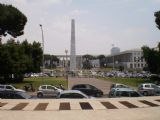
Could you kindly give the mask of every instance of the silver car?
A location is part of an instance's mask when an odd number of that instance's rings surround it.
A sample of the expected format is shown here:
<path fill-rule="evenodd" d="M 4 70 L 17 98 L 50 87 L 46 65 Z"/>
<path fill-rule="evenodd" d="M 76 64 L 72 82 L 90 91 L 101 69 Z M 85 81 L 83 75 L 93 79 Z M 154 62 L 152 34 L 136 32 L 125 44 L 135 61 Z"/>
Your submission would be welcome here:
<path fill-rule="evenodd" d="M 160 87 L 152 83 L 143 83 L 144 84 L 140 84 L 138 87 L 138 91 L 145 96 L 154 95 L 160 95 Z"/>
<path fill-rule="evenodd" d="M 90 97 L 80 91 L 76 90 L 65 90 L 61 92 L 57 97 L 59 99 L 85 99 L 92 98 L 94 97 Z"/>
<path fill-rule="evenodd" d="M 61 90 L 62 92 L 63 90 L 51 85 L 41 85 L 39 88 L 37 93 L 37 97 L 41 98 L 44 97 L 55 97 L 60 94 Z"/>
<path fill-rule="evenodd" d="M 24 90 L 18 89 L 11 85 L 4 85 L 0 84 L 0 91 L 9 91 L 22 92 L 26 92 Z"/>

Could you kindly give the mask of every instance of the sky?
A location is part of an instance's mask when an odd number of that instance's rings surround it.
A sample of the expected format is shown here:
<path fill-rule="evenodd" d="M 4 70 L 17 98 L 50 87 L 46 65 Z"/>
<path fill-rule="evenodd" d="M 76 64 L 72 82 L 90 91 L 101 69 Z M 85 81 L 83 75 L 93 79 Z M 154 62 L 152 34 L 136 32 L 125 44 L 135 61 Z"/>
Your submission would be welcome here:
<path fill-rule="evenodd" d="M 28 20 L 24 30 L 24 35 L 21 36 L 15 39 L 21 41 L 27 39 L 31 44 L 33 41 L 42 42 L 42 37 L 41 30 L 39 24 L 42 24 L 44 33 L 44 53 L 47 54 L 60 55 L 64 55 L 66 50 L 70 51 L 71 29 L 71 19 L 75 19 L 76 41 L 76 54 L 79 55 L 89 54 L 94 55 L 101 55 L 99 54 L 109 55 L 113 44 L 117 47 L 119 47 L 121 51 L 140 48 L 145 45 L 151 47 L 156 47 L 160 39 L 160 30 L 156 27 L 154 13 L 155 12 L 160 10 L 160 0 L 0 0 L 0 3 L 11 4 L 20 10 L 24 14 L 25 14 Z M 8 35 L 5 39 L 4 37 L 3 40 L 12 37 Z"/>

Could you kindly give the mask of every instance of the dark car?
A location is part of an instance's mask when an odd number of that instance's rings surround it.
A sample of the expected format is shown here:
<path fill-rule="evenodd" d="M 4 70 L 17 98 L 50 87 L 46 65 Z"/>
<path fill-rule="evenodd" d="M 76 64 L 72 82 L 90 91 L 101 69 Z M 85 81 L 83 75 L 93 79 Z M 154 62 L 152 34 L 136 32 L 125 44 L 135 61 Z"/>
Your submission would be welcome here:
<path fill-rule="evenodd" d="M 21 92 L 9 91 L 0 91 L 0 98 L 3 99 L 31 99 L 32 97 L 26 93 L 25 92 Z"/>
<path fill-rule="evenodd" d="M 100 97 L 103 95 L 103 92 L 99 89 L 94 86 L 87 84 L 76 84 L 78 85 L 74 85 L 72 88 L 72 90 L 78 90 L 84 93 L 89 96 Z"/>

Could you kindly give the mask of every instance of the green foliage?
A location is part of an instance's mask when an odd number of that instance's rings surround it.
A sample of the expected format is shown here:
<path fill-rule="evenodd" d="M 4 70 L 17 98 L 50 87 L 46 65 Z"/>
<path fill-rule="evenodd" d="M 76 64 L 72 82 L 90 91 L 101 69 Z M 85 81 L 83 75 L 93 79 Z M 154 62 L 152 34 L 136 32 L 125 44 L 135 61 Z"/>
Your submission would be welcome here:
<path fill-rule="evenodd" d="M 156 12 L 155 12 L 154 16 L 156 17 L 155 21 L 157 25 L 157 28 L 160 29 L 160 11 Z"/>
<path fill-rule="evenodd" d="M 154 74 L 150 76 L 150 79 L 154 81 L 160 81 L 160 76 L 156 75 L 155 76 Z"/>
<path fill-rule="evenodd" d="M 45 62 L 45 68 L 49 68 L 47 69 L 52 68 L 50 69 L 55 68 L 56 68 L 57 64 L 59 61 L 59 60 L 56 56 L 47 54 L 45 54 L 44 57 L 44 61 L 49 61 L 50 61 L 49 65 L 47 62 Z"/>
<path fill-rule="evenodd" d="M 12 35 L 10 36 L 16 37 L 22 35 L 24 33 L 23 30 L 25 25 L 27 21 L 27 20 L 26 16 L 22 13 L 16 8 L 11 5 L 8 5 L 0 4 L 0 37 L 1 35 L 6 36 L 8 34 Z"/>
<path fill-rule="evenodd" d="M 91 55 L 87 55 L 89 54 L 85 55 L 82 56 L 83 60 L 83 69 L 91 69 L 92 67 L 91 62 L 90 64 L 90 60 L 96 59 L 95 58 L 95 57 Z"/>
<path fill-rule="evenodd" d="M 29 44 L 26 39 L 23 43 L 16 42 L 12 39 L 11 39 L 7 41 L 8 42 L 4 44 L 0 44 L 0 79 L 5 80 L 5 82 L 11 81 L 14 79 L 15 82 L 21 82 L 23 79 L 23 74 L 29 72 L 40 72 L 40 67 L 42 63 L 42 49 L 40 43 L 38 43 L 34 42 L 33 44 Z"/>
<path fill-rule="evenodd" d="M 90 60 L 95 59 L 95 57 L 91 55 L 85 54 L 87 55 L 83 55 L 82 58 L 86 60 Z"/>
<path fill-rule="evenodd" d="M 42 78 L 41 77 L 38 77 L 34 78 L 25 78 L 23 82 L 19 83 L 14 83 L 13 85 L 17 87 L 17 88 L 21 88 L 22 89 L 25 85 L 32 84 L 35 89 L 37 90 L 40 85 L 42 85 L 43 81 L 42 83 Z M 44 83 L 47 84 L 53 85 L 59 87 L 59 84 L 62 84 L 67 90 L 67 80 L 65 78 L 61 77 L 56 78 L 54 77 L 45 77 L 44 79 Z"/>
<path fill-rule="evenodd" d="M 107 78 L 103 78 L 103 80 L 111 81 L 111 82 L 124 84 L 129 86 L 132 87 L 137 88 L 139 84 L 143 83 L 147 83 L 145 82 L 150 83 L 154 83 L 154 81 L 149 79 L 139 78 L 121 78 L 111 77 L 113 78 L 109 77 L 105 77 Z"/>
<path fill-rule="evenodd" d="M 118 67 L 119 71 L 123 71 L 124 70 L 124 66 L 120 66 Z"/>
<path fill-rule="evenodd" d="M 106 65 L 106 57 L 104 55 L 100 55 L 96 58 L 98 58 L 100 62 L 100 67 L 102 68 L 106 67 L 107 63 Z"/>
<path fill-rule="evenodd" d="M 91 62 L 90 64 L 89 60 L 87 60 L 83 62 L 83 69 L 91 69 L 92 67 Z"/>
<path fill-rule="evenodd" d="M 146 63 L 147 61 L 149 71 L 152 73 L 154 73 L 159 74 L 160 72 L 160 42 L 156 50 L 154 49 L 152 49 L 146 46 L 142 47 L 143 53 L 143 58 L 144 56 Z"/>

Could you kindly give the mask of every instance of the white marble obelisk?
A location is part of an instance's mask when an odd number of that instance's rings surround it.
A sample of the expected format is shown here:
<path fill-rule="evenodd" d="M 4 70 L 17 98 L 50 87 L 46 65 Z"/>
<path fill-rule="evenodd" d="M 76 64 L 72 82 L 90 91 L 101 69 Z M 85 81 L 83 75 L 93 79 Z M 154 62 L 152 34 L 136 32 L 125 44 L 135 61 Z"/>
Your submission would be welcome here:
<path fill-rule="evenodd" d="M 75 21 L 73 18 L 71 21 L 71 42 L 70 55 L 70 71 L 75 71 L 76 69 L 76 52 L 75 39 Z"/>

